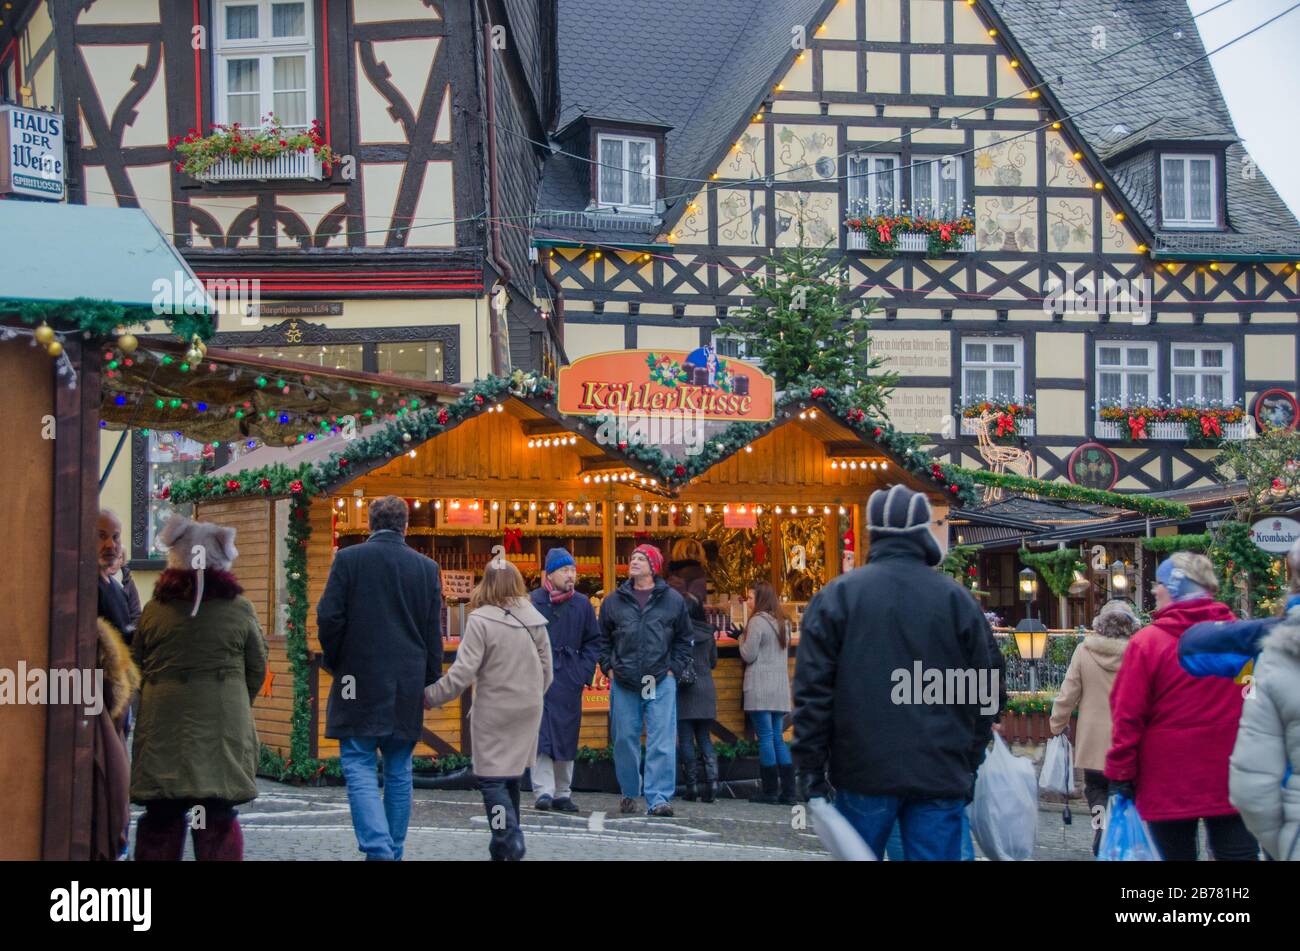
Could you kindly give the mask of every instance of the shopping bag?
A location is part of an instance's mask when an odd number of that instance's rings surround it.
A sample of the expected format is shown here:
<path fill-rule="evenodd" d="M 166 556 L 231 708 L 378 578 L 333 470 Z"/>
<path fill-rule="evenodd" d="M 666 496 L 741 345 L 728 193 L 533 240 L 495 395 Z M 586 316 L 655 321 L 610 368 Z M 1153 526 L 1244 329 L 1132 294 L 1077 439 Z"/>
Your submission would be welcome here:
<path fill-rule="evenodd" d="M 1147 825 L 1139 815 L 1134 801 L 1118 793 L 1112 793 L 1108 799 L 1103 836 L 1097 858 L 1102 861 L 1160 861 L 1161 857 Z"/>
<path fill-rule="evenodd" d="M 1060 794 L 1068 797 L 1075 793 L 1073 751 L 1072 744 L 1064 731 L 1048 741 L 1039 778 L 1039 789 Z"/>
<path fill-rule="evenodd" d="M 877 858 L 849 821 L 826 799 L 818 797 L 810 800 L 809 805 L 815 831 L 822 843 L 835 859 L 843 861 L 876 861 Z"/>
<path fill-rule="evenodd" d="M 993 738 L 994 747 L 980 767 L 977 775 L 974 799 L 970 813 L 972 833 L 983 851 L 990 859 L 1001 861 L 1020 861 L 1032 859 L 1036 840 L 1038 808 L 1038 784 L 1033 764 L 1030 760 L 1014 755 L 1002 737 L 996 733 Z"/>

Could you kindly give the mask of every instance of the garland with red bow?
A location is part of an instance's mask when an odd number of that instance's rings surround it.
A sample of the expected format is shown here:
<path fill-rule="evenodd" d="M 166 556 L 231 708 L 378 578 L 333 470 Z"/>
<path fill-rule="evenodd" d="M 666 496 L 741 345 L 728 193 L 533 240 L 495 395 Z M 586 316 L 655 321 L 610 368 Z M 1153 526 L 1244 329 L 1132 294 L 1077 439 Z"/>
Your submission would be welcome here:
<path fill-rule="evenodd" d="M 522 553 L 522 547 L 521 543 L 522 535 L 522 530 L 517 528 L 508 528 L 504 532 L 503 543 L 505 552 Z"/>
<path fill-rule="evenodd" d="M 1127 416 L 1127 423 L 1129 430 L 1130 438 L 1136 441 L 1148 439 L 1147 424 L 1147 418 L 1144 416 L 1131 416 Z"/>

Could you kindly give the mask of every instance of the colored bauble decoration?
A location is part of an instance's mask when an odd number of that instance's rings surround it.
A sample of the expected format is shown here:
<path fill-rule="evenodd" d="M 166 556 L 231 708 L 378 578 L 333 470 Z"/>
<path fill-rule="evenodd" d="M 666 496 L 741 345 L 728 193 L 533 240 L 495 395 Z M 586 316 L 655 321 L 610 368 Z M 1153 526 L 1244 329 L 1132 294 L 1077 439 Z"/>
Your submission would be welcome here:
<path fill-rule="evenodd" d="M 403 442 L 408 443 L 410 442 L 412 438 L 410 432 L 404 432 L 402 435 Z"/>
<path fill-rule="evenodd" d="M 203 358 L 203 353 L 196 347 L 191 346 L 186 352 L 184 356 L 185 360 L 189 365 L 193 366 L 201 362 Z"/>
<path fill-rule="evenodd" d="M 44 346 L 48 347 L 51 343 L 55 342 L 55 331 L 48 324 L 42 323 L 34 332 L 34 336 L 37 342 Z"/>
<path fill-rule="evenodd" d="M 63 353 L 64 349 L 62 344 L 57 340 L 52 340 L 46 347 L 47 352 L 51 358 L 59 358 Z"/>
<path fill-rule="evenodd" d="M 116 345 L 124 354 L 129 354 L 133 353 L 138 349 L 139 343 L 138 339 L 132 334 L 128 333 L 124 333 L 117 338 Z"/>

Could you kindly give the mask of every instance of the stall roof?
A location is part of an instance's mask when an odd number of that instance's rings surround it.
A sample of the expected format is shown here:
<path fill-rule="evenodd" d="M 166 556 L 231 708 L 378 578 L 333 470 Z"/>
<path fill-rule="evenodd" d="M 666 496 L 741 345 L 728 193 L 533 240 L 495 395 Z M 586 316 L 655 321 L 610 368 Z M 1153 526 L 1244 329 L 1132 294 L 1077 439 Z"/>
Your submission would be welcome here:
<path fill-rule="evenodd" d="M 197 278 L 180 254 L 143 210 L 137 209 L 9 200 L 0 202 L 0 260 L 4 261 L 5 278 L 0 290 L 0 297 L 27 301 L 58 302 L 83 298 L 133 307 L 151 307 L 158 293 L 154 283 L 162 279 L 174 283 L 179 272 L 182 281 L 197 282 Z M 209 313 L 215 309 L 205 292 L 204 301 Z"/>
<path fill-rule="evenodd" d="M 314 367 L 298 362 L 262 358 L 210 347 L 199 366 L 191 367 L 185 360 L 186 346 L 169 340 L 144 338 L 135 352 L 128 354 L 113 346 L 104 347 L 104 372 L 100 411 L 105 429 L 156 429 L 174 431 L 203 442 L 257 439 L 276 447 L 304 443 L 304 450 L 312 450 L 342 424 L 337 421 L 349 416 L 356 418 L 357 429 L 365 429 L 367 419 L 377 421 L 459 396 L 461 390 L 449 384 L 411 380 L 378 374 Z"/>

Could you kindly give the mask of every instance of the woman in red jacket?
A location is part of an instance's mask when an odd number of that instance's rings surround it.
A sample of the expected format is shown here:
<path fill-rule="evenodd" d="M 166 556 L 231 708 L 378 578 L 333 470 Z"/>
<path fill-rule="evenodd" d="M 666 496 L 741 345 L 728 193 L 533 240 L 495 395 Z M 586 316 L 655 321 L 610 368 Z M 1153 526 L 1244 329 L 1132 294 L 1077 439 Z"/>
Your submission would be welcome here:
<path fill-rule="evenodd" d="M 1230 621 L 1235 618 L 1228 606 L 1212 599 L 1218 585 L 1211 562 L 1204 556 L 1181 551 L 1159 564 L 1154 592 L 1157 605 L 1150 624 L 1132 637 L 1117 675 L 1111 697 L 1113 732 L 1104 772 L 1116 790 L 1136 800 L 1137 811 L 1147 823 L 1164 860 L 1196 861 L 1198 821 L 1205 820 L 1210 848 L 1215 860 L 1257 860 L 1259 847 L 1228 798 L 1228 768 L 1243 707 L 1243 687 L 1225 678 L 1192 678 L 1181 668 L 1178 658 L 1178 640 L 1191 624 L 1206 621 Z"/>

